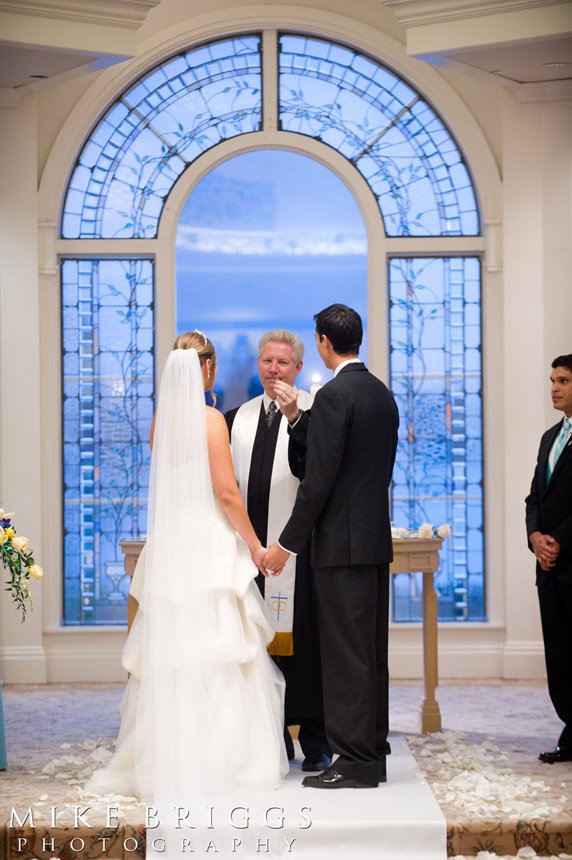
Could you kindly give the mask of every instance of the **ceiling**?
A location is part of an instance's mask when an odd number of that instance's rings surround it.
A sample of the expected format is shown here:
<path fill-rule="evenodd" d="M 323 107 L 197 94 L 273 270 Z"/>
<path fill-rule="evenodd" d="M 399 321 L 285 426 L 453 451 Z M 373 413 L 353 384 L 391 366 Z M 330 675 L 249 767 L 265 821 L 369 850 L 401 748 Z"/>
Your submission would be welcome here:
<path fill-rule="evenodd" d="M 572 81 L 572 2 L 568 0 L 381 0 L 396 16 L 406 32 L 406 45 L 409 54 L 437 66 L 453 68 L 462 73 L 487 79 L 516 90 L 520 88 L 530 89 L 530 85 Z"/>
<path fill-rule="evenodd" d="M 462 73 L 487 79 L 514 89 L 572 80 L 572 0 L 379 0 L 395 14 L 405 32 L 408 53 L 433 65 L 452 68 Z M 103 68 L 137 55 L 137 30 L 151 9 L 162 0 L 73 0 L 0 0 L 0 104 L 15 104 L 22 95 L 56 84 L 71 77 Z"/>
<path fill-rule="evenodd" d="M 458 53 L 454 57 L 459 63 L 494 74 L 500 78 L 516 83 L 532 83 L 572 79 L 572 38 L 558 38 L 537 42 L 495 47 Z"/>
<path fill-rule="evenodd" d="M 59 79 L 62 74 L 75 70 L 80 70 L 88 64 L 92 64 L 98 59 L 97 55 L 91 54 L 84 55 L 63 50 L 17 47 L 0 43 L 0 88 L 8 88 L 17 90 L 23 87 L 27 87 L 39 80 L 47 80 L 55 77 Z"/>
<path fill-rule="evenodd" d="M 137 32 L 150 10 L 159 4 L 161 0 L 68 0 L 0 0 L 0 106 L 14 106 L 23 95 L 59 83 L 76 75 L 98 70 L 135 56 L 138 48 Z"/>

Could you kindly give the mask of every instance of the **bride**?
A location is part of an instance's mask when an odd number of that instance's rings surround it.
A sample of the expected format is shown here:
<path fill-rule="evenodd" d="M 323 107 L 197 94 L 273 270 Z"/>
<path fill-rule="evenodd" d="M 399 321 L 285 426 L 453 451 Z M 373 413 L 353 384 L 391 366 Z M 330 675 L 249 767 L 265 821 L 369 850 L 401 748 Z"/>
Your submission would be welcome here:
<path fill-rule="evenodd" d="M 234 477 L 227 428 L 222 414 L 204 404 L 204 392 L 213 389 L 217 358 L 211 341 L 200 331 L 180 335 L 165 365 L 153 430 L 147 542 L 135 572 L 131 591 L 139 602 L 139 610 L 124 649 L 123 666 L 131 673 L 122 702 L 122 720 L 115 753 L 108 766 L 94 773 L 85 788 L 85 793 L 135 795 L 145 802 L 185 804 L 195 797 L 276 788 L 288 769 L 283 737 L 283 679 L 264 648 L 274 636 L 254 579 L 265 553 L 251 525 Z"/>

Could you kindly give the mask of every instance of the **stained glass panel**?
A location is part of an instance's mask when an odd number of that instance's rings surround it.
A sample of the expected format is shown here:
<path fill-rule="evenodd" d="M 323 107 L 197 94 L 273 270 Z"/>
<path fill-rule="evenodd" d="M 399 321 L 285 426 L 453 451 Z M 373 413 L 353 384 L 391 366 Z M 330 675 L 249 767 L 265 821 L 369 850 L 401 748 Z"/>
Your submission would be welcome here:
<path fill-rule="evenodd" d="M 305 36 L 283 35 L 280 39 L 279 69 L 280 73 L 279 106 L 280 128 L 313 137 L 331 146 L 351 161 L 366 179 L 377 199 L 384 221 L 386 233 L 390 236 L 476 235 L 479 231 L 478 211 L 470 177 L 460 151 L 447 127 L 425 100 L 408 84 L 379 63 L 340 45 Z"/>
<path fill-rule="evenodd" d="M 180 175 L 194 159 L 219 142 L 237 135 L 258 130 L 261 122 L 261 92 L 260 37 L 245 36 L 207 44 L 170 59 L 147 74 L 124 92 L 95 128 L 80 155 L 69 184 L 63 213 L 62 234 L 63 238 L 150 238 L 157 236 L 158 222 L 166 198 Z"/>
<path fill-rule="evenodd" d="M 67 260 L 62 265 L 63 352 L 64 574 L 64 624 L 77 625 L 125 624 L 128 586 L 119 545 L 121 539 L 140 539 L 145 533 L 150 454 L 148 441 L 153 409 L 154 387 L 153 343 L 154 338 L 153 269 L 151 260 Z"/>
<path fill-rule="evenodd" d="M 444 541 L 440 569 L 435 581 L 439 599 L 440 620 L 485 620 L 484 587 L 481 316 L 480 311 L 480 260 L 472 257 L 435 258 L 392 259 L 389 266 L 390 294 L 391 386 L 397 401 L 401 417 L 393 490 L 393 520 L 396 525 L 417 527 L 424 522 L 451 524 L 452 536 Z M 420 575 L 401 574 L 393 578 L 393 616 L 396 621 L 420 620 L 422 616 Z"/>

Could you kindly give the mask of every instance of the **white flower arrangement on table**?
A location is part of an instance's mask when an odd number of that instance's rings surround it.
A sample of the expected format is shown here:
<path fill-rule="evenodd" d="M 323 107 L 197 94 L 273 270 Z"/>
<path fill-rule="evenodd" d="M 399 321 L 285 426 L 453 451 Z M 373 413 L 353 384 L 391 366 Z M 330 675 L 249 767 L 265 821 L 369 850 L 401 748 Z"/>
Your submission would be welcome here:
<path fill-rule="evenodd" d="M 29 542 L 28 538 L 17 534 L 12 522 L 13 512 L 8 512 L 0 507 L 0 558 L 4 567 L 8 572 L 10 577 L 7 581 L 6 590 L 10 592 L 17 609 L 21 612 L 21 622 L 25 620 L 27 609 L 33 610 L 33 602 L 30 587 L 30 578 L 38 580 L 43 577 L 43 568 L 34 562 L 33 553 L 28 547 Z"/>
<path fill-rule="evenodd" d="M 430 523 L 426 522 L 420 525 L 417 529 L 392 525 L 391 529 L 392 539 L 396 540 L 405 539 L 414 539 L 445 538 L 451 535 L 451 528 L 449 524 L 443 524 L 437 527 Z"/>

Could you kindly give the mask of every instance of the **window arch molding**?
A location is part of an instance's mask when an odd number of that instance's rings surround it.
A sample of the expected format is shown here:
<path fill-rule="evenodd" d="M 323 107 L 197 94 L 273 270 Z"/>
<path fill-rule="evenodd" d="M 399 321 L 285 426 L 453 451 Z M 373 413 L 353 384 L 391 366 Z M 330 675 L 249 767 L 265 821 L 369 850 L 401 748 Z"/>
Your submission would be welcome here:
<path fill-rule="evenodd" d="M 175 294 L 171 286 L 175 279 L 175 237 L 180 216 L 186 200 L 203 177 L 221 163 L 240 154 L 262 149 L 286 150 L 312 158 L 334 172 L 354 196 L 363 217 L 368 246 L 368 284 L 377 287 L 368 289 L 368 318 L 379 320 L 379 330 L 387 332 L 388 323 L 387 302 L 387 275 L 385 262 L 388 250 L 388 244 L 379 207 L 369 185 L 359 172 L 344 156 L 317 140 L 298 134 L 279 131 L 259 131 L 224 141 L 203 154 L 192 163 L 175 184 L 164 207 L 159 226 L 157 245 L 162 251 L 157 263 L 157 304 L 161 309 L 157 325 L 157 361 L 161 368 L 172 346 L 171 336 L 175 323 Z M 369 363 L 377 372 L 387 376 L 387 333 L 384 338 L 373 338 L 369 351 Z M 482 243 L 481 237 L 471 237 L 470 242 L 476 246 Z"/>
<path fill-rule="evenodd" d="M 226 10 L 223 20 L 220 14 L 203 15 L 193 19 L 192 26 L 174 26 L 151 37 L 143 43 L 141 55 L 117 68 L 106 69 L 81 98 L 64 123 L 49 154 L 39 187 L 39 224 L 58 224 L 68 180 L 78 153 L 89 134 L 106 110 L 128 85 L 160 62 L 181 51 L 211 40 L 254 32 L 283 30 L 338 41 L 369 55 L 411 83 L 454 131 L 456 140 L 471 169 L 483 223 L 498 224 L 501 217 L 501 186 L 500 175 L 488 143 L 478 123 L 456 91 L 432 68 L 406 55 L 401 43 L 369 26 L 337 14 L 310 9 L 302 13 L 299 9 L 275 11 L 265 6 L 250 6 L 246 9 Z"/>
<path fill-rule="evenodd" d="M 71 250 L 76 241 L 57 239 L 57 222 L 71 168 L 85 138 L 113 99 L 134 79 L 161 60 L 188 45 L 265 28 L 298 31 L 342 42 L 383 62 L 416 87 L 452 129 L 471 169 L 479 199 L 482 223 L 493 240 L 486 249 L 484 237 L 459 237 L 464 239 L 408 240 L 412 255 L 438 247 L 445 253 L 464 247 L 465 251 L 490 254 L 483 286 L 484 297 L 498 274 L 495 250 L 498 244 L 500 185 L 497 169 L 483 134 L 462 101 L 435 71 L 419 64 L 404 55 L 402 46 L 388 37 L 381 38 L 378 31 L 340 16 L 327 16 L 313 9 L 307 15 L 279 16 L 265 7 L 247 19 L 239 10 L 225 16 L 224 27 L 214 15 L 196 19 L 191 31 L 158 34 L 145 45 L 145 53 L 118 74 L 113 70 L 103 73 L 80 101 L 61 130 L 47 161 L 39 193 L 42 300 L 47 306 L 49 323 L 42 335 L 44 354 L 53 357 L 44 367 L 48 391 L 54 394 L 43 418 L 58 427 L 59 364 L 55 347 L 59 340 L 58 256 Z M 186 197 L 200 178 L 219 162 L 241 152 L 264 147 L 289 149 L 315 158 L 337 173 L 350 188 L 364 214 L 370 252 L 368 271 L 370 308 L 387 327 L 385 258 L 391 243 L 384 235 L 379 210 L 367 183 L 344 158 L 319 142 L 286 133 L 269 129 L 223 142 L 197 160 L 176 183 L 164 208 L 157 240 L 116 240 L 115 249 L 119 255 L 129 245 L 130 252 L 150 252 L 156 257 L 159 305 L 158 314 L 158 363 L 167 353 L 174 302 L 171 290 L 171 307 L 167 303 L 168 285 L 173 283 L 174 259 L 173 227 Z M 56 487 L 62 458 L 46 440 L 46 458 L 55 479 L 45 483 Z M 78 240 L 75 249 L 78 254 L 99 253 L 108 240 Z M 376 338 L 379 354 L 371 360 L 372 367 L 382 374 L 388 368 L 382 347 L 386 339 Z M 52 539 L 46 540 L 54 569 L 61 569 L 61 552 Z M 56 505 L 52 524 L 46 526 L 51 536 L 61 533 Z M 61 613 L 52 599 L 49 614 L 52 630 Z M 498 352 L 485 343 L 486 354 L 494 355 Z M 494 306 L 485 299 L 485 310 Z"/>

